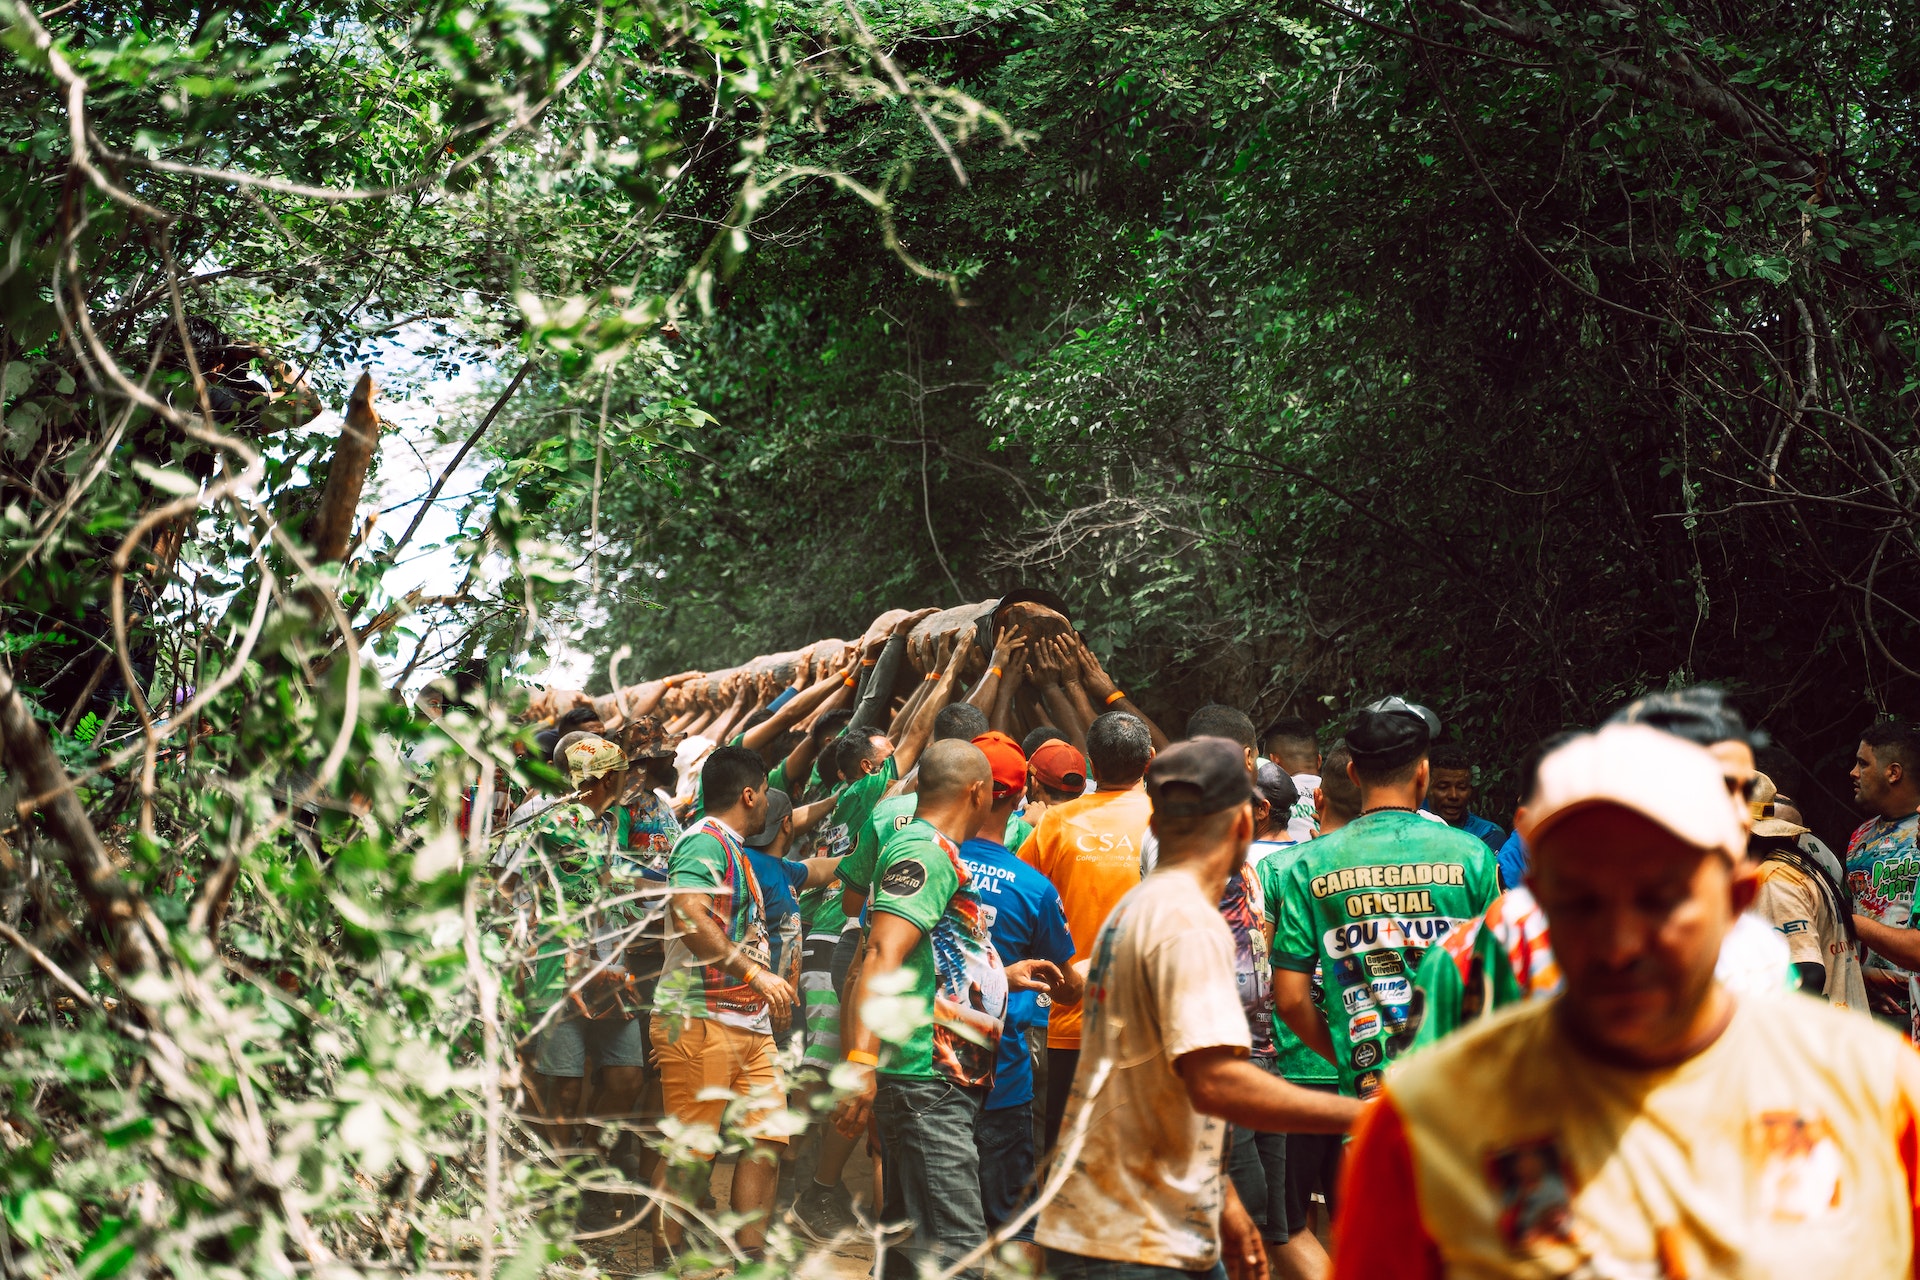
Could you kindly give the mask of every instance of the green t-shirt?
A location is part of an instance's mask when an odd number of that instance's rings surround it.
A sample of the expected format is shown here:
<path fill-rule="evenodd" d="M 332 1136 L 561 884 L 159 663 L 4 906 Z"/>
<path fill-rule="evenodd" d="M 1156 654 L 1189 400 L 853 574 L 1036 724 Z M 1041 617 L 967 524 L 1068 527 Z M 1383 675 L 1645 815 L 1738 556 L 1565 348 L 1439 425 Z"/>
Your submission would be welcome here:
<path fill-rule="evenodd" d="M 1492 851 L 1474 836 L 1412 813 L 1393 809 L 1364 815 L 1339 830 L 1309 842 L 1279 877 L 1278 927 L 1271 956 L 1275 968 L 1310 973 L 1319 965 L 1323 974 L 1325 1010 L 1343 1094 L 1367 1099 L 1380 1091 L 1386 1064 L 1406 1052 L 1415 1032 L 1414 976 L 1427 949 L 1486 910 L 1499 892 Z"/>
<path fill-rule="evenodd" d="M 948 1079 L 965 1086 L 991 1086 L 1007 1001 L 1007 982 L 979 899 L 951 841 L 927 822 L 915 818 L 885 843 L 876 868 L 872 912 L 896 915 L 919 928 L 922 935 L 903 965 L 915 978 L 910 991 L 931 1007 L 932 1021 L 915 1026 L 904 1040 L 887 1044 L 878 1071 L 889 1076 Z"/>
<path fill-rule="evenodd" d="M 1008 850 L 1017 852 L 1024 844 L 1027 838 L 1033 831 L 1032 825 L 1027 823 L 1019 813 L 1009 815 L 1002 843 Z"/>
<path fill-rule="evenodd" d="M 790 800 L 794 799 L 787 785 L 786 762 L 784 756 L 768 773 L 768 786 L 770 790 L 777 790 L 789 793 Z"/>
<path fill-rule="evenodd" d="M 829 817 L 816 835 L 808 857 L 845 857 L 853 851 L 858 834 L 868 821 L 875 807 L 898 776 L 893 759 L 889 757 L 875 772 L 846 784 L 839 793 Z"/>
<path fill-rule="evenodd" d="M 738 837 L 716 819 L 708 818 L 692 824 L 675 844 L 668 858 L 668 888 L 695 889 L 711 895 L 710 917 L 731 943 L 762 968 L 770 964 L 770 948 L 760 888 Z M 669 939 L 656 996 L 660 1013 L 669 1017 L 710 1018 L 746 1031 L 771 1034 L 770 1014 L 765 998 L 718 965 L 706 965 L 694 954 L 682 936 Z"/>
<path fill-rule="evenodd" d="M 917 807 L 918 793 L 907 793 L 881 799 L 873 808 L 866 823 L 860 828 L 854 847 L 838 868 L 838 875 L 846 884 L 864 893 L 870 891 L 880 850 L 889 839 L 913 820 Z"/>
<path fill-rule="evenodd" d="M 595 935 L 628 924 L 641 907 L 633 901 L 608 911 L 596 907 L 601 899 L 626 893 L 637 870 L 625 866 L 626 816 L 618 806 L 596 817 L 586 805 L 565 802 L 542 811 L 518 838 L 524 842 L 522 854 L 511 863 L 530 900 L 538 938 L 533 969 L 524 990 L 527 1009 L 539 1015 L 564 995 L 569 985 L 569 972 L 590 966 Z"/>
<path fill-rule="evenodd" d="M 1338 1084 L 1339 1074 L 1334 1065 L 1306 1045 L 1275 1013 L 1271 1018 L 1276 1055 L 1275 1068 L 1284 1079 L 1296 1084 L 1325 1087 Z M 1276 925 L 1274 936 L 1278 937 L 1279 906 L 1285 872 L 1304 852 L 1308 845 L 1301 843 L 1282 846 L 1268 854 L 1254 866 L 1268 916 Z M 1315 1006 L 1324 1005 L 1323 977 L 1316 966 L 1312 982 Z"/>

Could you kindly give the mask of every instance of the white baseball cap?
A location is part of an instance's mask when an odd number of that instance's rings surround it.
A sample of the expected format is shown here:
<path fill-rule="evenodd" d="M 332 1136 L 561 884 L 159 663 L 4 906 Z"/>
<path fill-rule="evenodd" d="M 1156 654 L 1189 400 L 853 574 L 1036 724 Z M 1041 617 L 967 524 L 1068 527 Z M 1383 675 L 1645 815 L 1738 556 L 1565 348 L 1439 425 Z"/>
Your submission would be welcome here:
<path fill-rule="evenodd" d="M 1617 724 L 1573 739 L 1547 755 L 1540 764 L 1535 791 L 1525 810 L 1524 840 L 1533 845 L 1562 820 L 1585 810 L 1608 805 L 1627 809 L 1651 820 L 1693 848 L 1720 850 L 1736 860 L 1744 856 L 1747 842 L 1740 805 L 1728 793 L 1720 763 L 1703 747 L 1647 725 Z"/>

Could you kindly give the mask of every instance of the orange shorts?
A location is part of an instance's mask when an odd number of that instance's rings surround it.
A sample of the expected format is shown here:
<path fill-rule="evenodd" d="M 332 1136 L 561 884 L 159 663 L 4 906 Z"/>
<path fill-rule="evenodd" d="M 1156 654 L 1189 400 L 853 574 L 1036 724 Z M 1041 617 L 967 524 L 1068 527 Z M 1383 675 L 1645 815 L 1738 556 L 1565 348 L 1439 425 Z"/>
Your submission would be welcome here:
<path fill-rule="evenodd" d="M 756 1140 L 786 1144 L 789 1139 L 782 1126 L 766 1122 L 784 1108 L 784 1082 L 775 1062 L 772 1036 L 746 1031 L 710 1018 L 686 1018 L 674 1037 L 665 1018 L 655 1014 L 649 1028 L 667 1114 L 684 1123 L 705 1125 L 718 1134 L 730 1100 L 702 1094 L 720 1090 L 742 1099 L 752 1094 L 772 1101 L 747 1112 L 738 1122 L 741 1131 Z"/>

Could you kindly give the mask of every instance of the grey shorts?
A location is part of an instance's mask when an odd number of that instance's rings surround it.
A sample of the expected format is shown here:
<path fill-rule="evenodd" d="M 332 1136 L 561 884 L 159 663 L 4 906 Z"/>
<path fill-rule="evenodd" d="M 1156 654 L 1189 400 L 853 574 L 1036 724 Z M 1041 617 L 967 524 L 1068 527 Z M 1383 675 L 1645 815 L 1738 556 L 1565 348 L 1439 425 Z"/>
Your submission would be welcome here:
<path fill-rule="evenodd" d="M 540 1034 L 533 1070 L 545 1075 L 561 1078 L 583 1078 L 590 1056 L 598 1067 L 637 1067 L 647 1065 L 647 1047 L 644 1022 L 638 1018 L 611 1017 L 599 1019 L 587 1019 L 576 1014 L 559 1018 Z"/>

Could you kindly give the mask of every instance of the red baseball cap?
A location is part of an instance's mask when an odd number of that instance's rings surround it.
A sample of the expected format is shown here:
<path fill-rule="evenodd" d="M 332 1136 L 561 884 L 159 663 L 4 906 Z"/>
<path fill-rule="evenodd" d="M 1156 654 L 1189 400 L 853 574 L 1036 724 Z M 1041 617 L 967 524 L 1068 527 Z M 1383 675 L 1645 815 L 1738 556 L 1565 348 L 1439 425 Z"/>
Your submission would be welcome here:
<path fill-rule="evenodd" d="M 1079 750 L 1064 740 L 1054 739 L 1046 742 L 1036 749 L 1031 761 L 1034 778 L 1042 785 L 1055 791 L 1077 792 L 1084 788 L 1088 773 L 1085 758 Z"/>
<path fill-rule="evenodd" d="M 986 755 L 992 771 L 994 796 L 997 800 L 1007 795 L 1024 793 L 1027 774 L 1027 761 L 1018 744 L 1008 735 L 999 731 L 991 731 L 973 738 L 972 743 Z"/>

